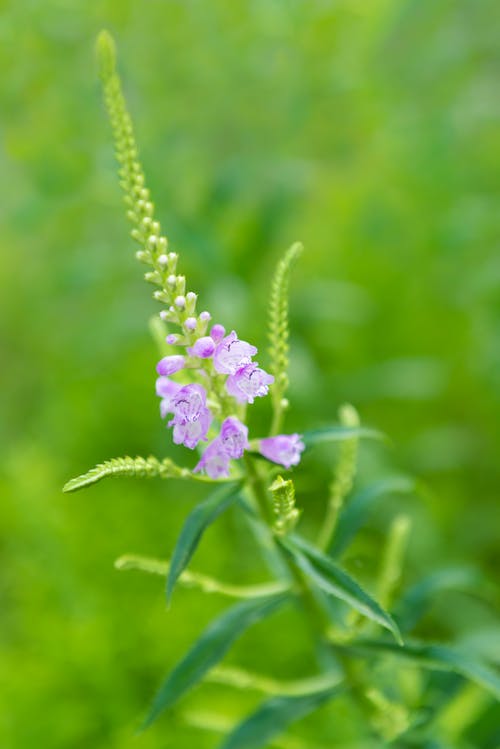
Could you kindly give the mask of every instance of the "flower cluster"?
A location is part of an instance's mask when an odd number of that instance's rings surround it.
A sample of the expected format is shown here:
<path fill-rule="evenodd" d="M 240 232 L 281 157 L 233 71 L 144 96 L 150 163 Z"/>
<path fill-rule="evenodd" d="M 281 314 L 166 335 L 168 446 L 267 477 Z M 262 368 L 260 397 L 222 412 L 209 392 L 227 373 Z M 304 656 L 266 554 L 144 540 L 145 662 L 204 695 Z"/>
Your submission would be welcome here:
<path fill-rule="evenodd" d="M 170 345 L 185 345 L 185 354 L 172 354 L 161 359 L 157 366 L 156 393 L 161 398 L 160 409 L 162 418 L 172 415 L 167 425 L 173 428 L 173 442 L 194 449 L 200 441 L 205 441 L 215 417 L 207 404 L 211 404 L 219 417 L 223 418 L 218 434 L 207 446 L 194 472 L 203 472 L 213 479 L 229 476 L 230 461 L 241 458 L 248 447 L 248 429 L 232 411 L 241 410 L 242 404 L 253 403 L 255 398 L 266 396 L 274 378 L 251 359 L 257 354 L 257 348 L 246 341 L 240 340 L 234 330 L 227 335 L 223 325 L 212 325 L 209 335 L 205 335 L 209 312 L 202 312 L 198 319 L 189 317 L 182 323 L 187 336 L 171 334 L 165 339 Z M 263 456 L 288 468 L 298 463 L 304 446 L 298 434 L 266 438 L 260 441 L 259 450 Z M 172 380 L 171 376 L 181 371 L 191 371 L 202 381 L 183 385 Z M 194 339 L 188 332 L 204 333 Z"/>

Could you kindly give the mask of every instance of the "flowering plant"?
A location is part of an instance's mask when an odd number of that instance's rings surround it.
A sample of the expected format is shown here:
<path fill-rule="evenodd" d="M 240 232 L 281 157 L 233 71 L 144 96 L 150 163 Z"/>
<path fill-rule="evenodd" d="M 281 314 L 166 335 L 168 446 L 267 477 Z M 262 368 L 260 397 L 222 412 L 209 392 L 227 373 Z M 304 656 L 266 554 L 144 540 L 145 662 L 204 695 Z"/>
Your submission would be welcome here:
<path fill-rule="evenodd" d="M 156 393 L 160 400 L 160 414 L 172 431 L 172 441 L 200 454 L 191 469 L 177 465 L 169 458 L 119 458 L 105 462 L 65 485 L 65 491 L 74 491 L 109 476 L 161 477 L 206 482 L 213 490 L 188 516 L 169 561 L 128 556 L 118 561 L 118 566 L 165 575 L 168 602 L 177 584 L 186 584 L 239 601 L 213 622 L 161 685 L 142 727 L 147 727 L 203 679 L 263 692 L 267 696 L 259 707 L 235 726 L 223 726 L 223 749 L 256 749 L 276 740 L 276 746 L 303 747 L 298 739 L 281 736 L 292 723 L 335 699 L 346 699 L 356 706 L 371 746 L 429 746 L 439 708 L 428 701 L 448 688 L 429 677 L 417 679 L 410 690 L 405 687 L 404 662 L 425 672 L 448 672 L 455 685 L 470 681 L 499 697 L 500 679 L 494 669 L 463 650 L 415 640 L 411 632 L 433 593 L 450 580 L 419 583 L 405 595 L 396 597 L 409 527 L 407 516 L 396 516 L 388 532 L 374 598 L 338 562 L 360 527 L 371 503 L 387 492 L 413 491 L 413 481 L 399 478 L 379 482 L 353 494 L 359 438 L 379 438 L 377 431 L 361 426 L 357 411 L 348 404 L 340 409 L 340 424 L 299 434 L 283 432 L 284 415 L 288 405 L 288 287 L 291 268 L 303 248 L 295 243 L 279 262 L 272 284 L 269 312 L 270 372 L 259 365 L 257 348 L 213 320 L 209 311 L 197 311 L 198 295 L 187 289 L 185 277 L 178 272 L 178 254 L 170 251 L 157 219 L 140 163 L 131 122 L 116 69 L 114 44 L 108 33 L 102 32 L 97 43 L 105 100 L 114 135 L 120 177 L 134 240 L 139 244 L 137 259 L 149 267 L 144 278 L 156 287 L 153 296 L 162 306 L 156 325 L 170 350 L 157 363 Z M 235 640 L 253 624 L 290 605 L 296 605 L 305 617 L 319 658 L 313 673 L 296 682 L 285 682 L 218 665 Z M 273 580 L 254 586 L 234 586 L 187 570 L 205 529 L 233 504 L 247 520 L 274 575 Z M 324 521 L 314 543 L 295 530 L 301 514 L 289 470 L 299 465 L 303 453 L 319 442 L 339 442 L 339 457 L 333 474 Z M 270 397 L 272 417 L 268 436 L 251 436 L 246 422 L 247 408 L 258 398 Z M 213 731 L 215 721 L 197 719 L 197 725 Z"/>

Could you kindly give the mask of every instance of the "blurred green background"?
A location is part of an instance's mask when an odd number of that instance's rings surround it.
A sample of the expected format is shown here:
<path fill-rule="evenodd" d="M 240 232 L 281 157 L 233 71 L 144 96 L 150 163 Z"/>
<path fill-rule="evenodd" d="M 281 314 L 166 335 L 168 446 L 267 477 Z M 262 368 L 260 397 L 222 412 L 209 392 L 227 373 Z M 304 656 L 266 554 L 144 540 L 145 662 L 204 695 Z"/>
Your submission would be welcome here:
<path fill-rule="evenodd" d="M 365 447 L 361 453 L 364 479 L 392 471 L 417 475 L 423 488 L 415 498 L 393 498 L 377 513 L 354 562 L 363 577 L 364 556 L 378 547 L 386 522 L 401 505 L 415 518 L 407 574 L 409 581 L 435 566 L 458 563 L 479 565 L 490 577 L 499 567 L 500 276 L 498 38 L 500 7 L 494 0 L 261 0 L 243 2 L 190 0 L 81 2 L 20 0 L 2 5 L 0 20 L 2 175 L 0 274 L 1 417 L 0 532 L 0 746 L 6 749 L 78 747 L 214 747 L 217 736 L 185 725 L 181 713 L 202 703 L 236 717 L 257 698 L 205 686 L 149 732 L 134 738 L 137 722 L 161 678 L 214 613 L 227 603 L 180 590 L 170 613 L 165 610 L 162 580 L 113 570 L 114 559 L 126 551 L 167 557 L 187 511 L 203 493 L 181 483 L 106 481 L 85 494 L 61 495 L 63 482 L 105 458 L 128 454 L 169 454 L 191 466 L 193 455 L 174 450 L 159 418 L 154 388 L 156 352 L 146 326 L 156 308 L 133 255 L 116 178 L 110 132 L 102 108 L 93 52 L 96 33 L 105 26 L 116 36 L 122 73 L 146 172 L 160 217 L 191 286 L 216 319 L 263 349 L 269 275 L 281 251 L 298 238 L 306 245 L 292 289 L 292 407 L 287 428 L 300 430 L 335 421 L 338 405 L 347 400 L 357 405 L 364 421 L 390 434 L 393 447 Z M 267 576 L 237 514 L 228 513 L 208 534 L 192 565 L 228 580 L 260 580 Z M 280 651 L 263 624 L 241 640 L 231 661 L 268 672 L 271 656 L 277 676 L 298 675 L 313 668 L 298 620 L 281 623 Z M 491 606 L 458 594 L 440 603 L 453 617 L 435 615 L 426 627 L 437 638 L 473 637 L 494 627 Z M 334 450 L 306 458 L 298 480 L 307 529 L 318 519 Z M 253 414 L 253 435 L 264 428 L 268 405 L 259 402 Z M 362 747 L 339 721 L 338 746 Z"/>

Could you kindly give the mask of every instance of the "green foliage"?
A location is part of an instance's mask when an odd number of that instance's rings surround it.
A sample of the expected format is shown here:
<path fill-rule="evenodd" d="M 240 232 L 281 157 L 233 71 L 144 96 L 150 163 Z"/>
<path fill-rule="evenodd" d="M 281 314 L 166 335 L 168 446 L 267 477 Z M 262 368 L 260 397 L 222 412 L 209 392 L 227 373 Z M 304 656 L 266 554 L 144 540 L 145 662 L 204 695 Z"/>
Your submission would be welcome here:
<path fill-rule="evenodd" d="M 67 482 L 63 488 L 63 492 L 73 492 L 86 487 L 108 477 L 160 478 L 164 479 L 171 478 L 191 478 L 192 474 L 187 470 L 176 465 L 171 459 L 167 458 L 160 460 L 152 456 L 145 458 L 140 457 L 132 458 L 127 456 L 125 457 L 112 459 L 99 464 L 86 473 L 74 478 Z"/>
<path fill-rule="evenodd" d="M 205 531 L 237 498 L 242 483 L 231 483 L 212 492 L 209 497 L 195 507 L 188 517 L 178 538 L 171 560 L 167 581 L 166 590 L 167 601 L 169 603 L 177 580 L 189 563 Z"/>
<path fill-rule="evenodd" d="M 300 512 L 295 505 L 295 488 L 292 480 L 285 480 L 279 475 L 273 482 L 269 488 L 273 499 L 273 511 L 276 518 L 273 527 L 274 532 L 279 536 L 283 536 L 293 530 L 299 518 Z"/>
<path fill-rule="evenodd" d="M 291 556 L 305 577 L 312 585 L 328 595 L 345 602 L 355 610 L 390 631 L 398 642 L 401 638 L 397 625 L 389 614 L 352 578 L 329 558 L 299 537 L 295 536 L 293 539 L 280 541 Z"/>
<path fill-rule="evenodd" d="M 239 725 L 235 729 L 221 745 L 221 749 L 258 749 L 267 745 L 275 736 L 279 735 L 292 723 L 299 720 L 328 702 L 343 691 L 343 687 L 337 684 L 317 691 L 312 691 L 299 695 L 274 697 L 262 704 L 255 712 Z"/>
<path fill-rule="evenodd" d="M 333 425 L 326 427 L 303 431 L 303 440 L 307 446 L 311 446 L 325 442 L 333 442 L 352 441 L 353 439 L 364 438 L 378 440 L 385 440 L 385 435 L 375 429 L 367 427 L 357 427 Z"/>
<path fill-rule="evenodd" d="M 339 515 L 345 499 L 352 489 L 357 466 L 358 437 L 341 442 L 338 460 L 330 486 L 325 520 L 322 526 L 318 544 L 324 550 L 328 549 L 334 535 Z M 342 426 L 355 429 L 360 427 L 359 416 L 355 408 L 349 404 L 344 404 L 339 410 L 339 419 Z"/>
<path fill-rule="evenodd" d="M 359 640 L 343 648 L 348 651 L 361 656 L 369 654 L 376 654 L 380 656 L 390 654 L 407 660 L 426 669 L 451 671 L 471 680 L 490 692 L 498 699 L 500 699 L 500 677 L 497 672 L 461 649 L 438 645 L 431 645 L 407 642 L 403 645 L 399 646 L 386 641 L 368 640 Z"/>
<path fill-rule="evenodd" d="M 350 543 L 369 518 L 372 507 L 381 500 L 395 493 L 412 493 L 415 489 L 415 480 L 402 476 L 396 476 L 377 480 L 355 492 L 339 517 L 332 543 L 328 552 L 334 557 L 340 557 Z"/>
<path fill-rule="evenodd" d="M 303 250 L 303 245 L 295 242 L 286 252 L 278 264 L 272 281 L 269 306 L 269 333 L 270 373 L 275 376 L 275 381 L 271 388 L 274 415 L 270 434 L 276 434 L 280 431 L 283 412 L 289 404 L 284 398 L 289 382 L 288 372 L 289 332 L 289 304 L 288 300 L 290 273 L 294 263 Z"/>
<path fill-rule="evenodd" d="M 172 706 L 206 674 L 208 670 L 222 659 L 235 640 L 243 634 L 246 629 L 276 611 L 287 599 L 286 594 L 279 594 L 270 596 L 241 602 L 237 604 L 211 623 L 187 654 L 174 669 L 159 689 L 142 727 L 146 728 L 157 719 L 161 712 Z"/>

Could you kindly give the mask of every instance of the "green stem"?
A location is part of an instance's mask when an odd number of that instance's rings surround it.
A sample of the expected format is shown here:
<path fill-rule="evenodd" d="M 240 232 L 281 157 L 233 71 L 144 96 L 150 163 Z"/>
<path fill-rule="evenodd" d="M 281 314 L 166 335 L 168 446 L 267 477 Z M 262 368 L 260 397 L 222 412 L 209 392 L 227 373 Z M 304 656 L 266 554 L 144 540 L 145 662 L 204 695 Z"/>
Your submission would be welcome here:
<path fill-rule="evenodd" d="M 314 595 L 306 576 L 289 556 L 281 553 L 281 556 L 297 586 L 305 613 L 314 637 L 321 643 L 327 644 L 333 651 L 342 671 L 346 683 L 360 711 L 370 726 L 373 715 L 373 706 L 367 695 L 367 690 L 359 667 L 343 652 L 332 642 L 329 636 L 330 623 L 326 614 Z M 256 502 L 268 524 L 272 524 L 272 519 L 267 492 L 263 480 L 250 456 L 246 456 L 245 460 L 249 478 L 249 485 Z"/>
<path fill-rule="evenodd" d="M 271 527 L 273 521 L 272 510 L 269 496 L 261 473 L 253 458 L 245 452 L 244 458 L 248 479 L 248 483 L 252 494 L 255 500 L 260 513 L 267 525 Z"/>
<path fill-rule="evenodd" d="M 339 515 L 343 505 L 343 498 L 339 495 L 335 495 L 331 497 L 327 507 L 325 518 L 318 537 L 318 545 L 321 550 L 326 551 L 329 549 L 335 533 L 337 526 Z"/>
<path fill-rule="evenodd" d="M 248 599 L 281 593 L 290 588 L 286 583 L 275 582 L 244 586 L 235 585 L 223 582 L 202 574 L 184 570 L 179 579 L 179 583 L 187 587 L 195 587 L 209 594 L 218 594 L 237 599 Z M 134 569 L 163 576 L 167 576 L 170 562 L 136 555 L 125 555 L 115 561 L 115 567 L 120 570 Z"/>

